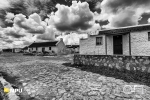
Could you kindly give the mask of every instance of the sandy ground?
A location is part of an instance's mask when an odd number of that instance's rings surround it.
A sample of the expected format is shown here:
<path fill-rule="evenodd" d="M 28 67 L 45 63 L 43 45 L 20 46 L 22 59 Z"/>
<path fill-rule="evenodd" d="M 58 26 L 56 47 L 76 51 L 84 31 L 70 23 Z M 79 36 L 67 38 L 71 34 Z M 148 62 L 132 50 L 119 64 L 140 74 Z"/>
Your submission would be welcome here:
<path fill-rule="evenodd" d="M 8 54 L 4 54 L 0 55 L 0 70 L 8 73 L 13 76 L 18 76 L 20 81 L 23 85 L 24 90 L 28 93 L 27 94 L 35 98 L 32 100 L 150 100 L 150 88 L 147 86 L 143 86 L 143 88 L 134 92 L 134 91 L 127 93 L 127 88 L 125 93 L 124 88 L 126 85 L 135 86 L 135 85 L 139 85 L 141 84 L 133 83 L 128 83 L 122 80 L 116 79 L 112 77 L 107 77 L 97 74 L 90 72 L 82 71 L 79 69 L 66 66 L 63 65 L 63 63 L 72 62 L 73 55 L 72 57 L 71 55 L 65 56 L 52 57 L 32 56 L 23 56 L 22 54 L 18 54 L 6 53 Z M 143 89 L 143 93 L 142 95 L 142 91 Z"/>

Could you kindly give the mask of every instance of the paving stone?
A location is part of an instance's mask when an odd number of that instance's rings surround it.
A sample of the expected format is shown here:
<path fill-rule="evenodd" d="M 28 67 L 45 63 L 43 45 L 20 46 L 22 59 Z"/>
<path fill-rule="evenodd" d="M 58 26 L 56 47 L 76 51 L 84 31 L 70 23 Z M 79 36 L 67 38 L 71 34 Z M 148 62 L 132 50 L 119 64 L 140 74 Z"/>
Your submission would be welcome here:
<path fill-rule="evenodd" d="M 97 96 L 99 93 L 99 91 L 89 91 L 88 94 L 88 96 Z"/>
<path fill-rule="evenodd" d="M 122 80 L 116 79 L 112 77 L 108 77 L 97 74 L 90 72 L 82 71 L 78 69 L 74 68 L 69 68 L 65 66 L 61 65 L 63 61 L 50 60 L 46 60 L 50 58 L 47 58 L 43 60 L 41 59 L 44 59 L 40 57 L 38 58 L 33 58 L 27 57 L 24 61 L 23 63 L 21 59 L 18 63 L 14 62 L 14 65 L 8 60 L 7 64 L 2 63 L 3 66 L 0 66 L 0 68 L 8 68 L 10 72 L 11 71 L 15 72 L 23 78 L 21 82 L 22 82 L 25 89 L 28 93 L 30 95 L 35 97 L 39 96 L 39 99 L 40 100 L 51 100 L 129 100 L 135 98 L 135 100 L 139 100 L 141 95 L 143 99 L 144 100 L 150 100 L 150 90 L 149 86 L 145 87 L 148 92 L 142 95 L 134 94 L 130 95 L 124 94 L 122 93 L 122 89 L 124 85 L 136 85 L 136 83 L 129 83 L 125 82 Z M 18 59 L 19 61 L 19 57 L 15 59 L 17 60 Z M 44 94 L 41 97 L 40 95 Z M 126 65 L 127 67 L 130 65 Z M 34 61 L 32 60 L 35 59 Z"/>

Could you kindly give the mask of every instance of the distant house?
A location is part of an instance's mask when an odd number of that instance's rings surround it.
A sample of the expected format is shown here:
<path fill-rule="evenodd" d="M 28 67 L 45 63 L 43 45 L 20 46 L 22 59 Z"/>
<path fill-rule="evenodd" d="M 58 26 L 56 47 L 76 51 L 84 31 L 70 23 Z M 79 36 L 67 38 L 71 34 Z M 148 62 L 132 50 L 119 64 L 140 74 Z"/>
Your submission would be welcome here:
<path fill-rule="evenodd" d="M 12 52 L 12 49 L 2 49 L 3 52 Z"/>
<path fill-rule="evenodd" d="M 26 52 L 30 52 L 28 50 L 28 46 L 25 47 L 21 50 L 25 53 Z"/>
<path fill-rule="evenodd" d="M 13 48 L 12 51 L 14 53 L 18 53 L 22 51 L 22 48 Z"/>
<path fill-rule="evenodd" d="M 146 56 L 150 56 L 150 25 L 140 25 L 136 26 L 126 27 L 114 29 L 104 30 L 99 31 L 98 35 L 88 35 L 90 36 L 86 39 L 84 39 L 80 40 L 80 54 L 84 54 L 101 55 L 121 55 Z"/>
<path fill-rule="evenodd" d="M 62 38 L 60 41 L 56 41 L 44 42 L 35 42 L 33 43 L 29 46 L 28 47 L 29 52 L 45 52 L 45 51 L 49 52 L 53 52 L 57 54 L 60 54 L 65 52 L 66 48 L 65 44 L 64 43 Z"/>
<path fill-rule="evenodd" d="M 79 45 L 66 45 L 67 50 L 68 50 L 72 53 L 79 53 Z"/>

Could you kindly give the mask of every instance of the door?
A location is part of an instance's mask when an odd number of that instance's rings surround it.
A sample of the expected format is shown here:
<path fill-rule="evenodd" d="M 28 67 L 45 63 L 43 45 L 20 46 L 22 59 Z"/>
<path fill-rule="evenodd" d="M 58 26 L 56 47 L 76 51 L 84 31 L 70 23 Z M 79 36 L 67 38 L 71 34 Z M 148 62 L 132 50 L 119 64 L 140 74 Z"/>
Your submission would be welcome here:
<path fill-rule="evenodd" d="M 42 52 L 46 51 L 45 50 L 45 48 L 42 48 Z"/>
<path fill-rule="evenodd" d="M 114 54 L 123 54 L 122 43 L 122 35 L 116 35 L 118 36 L 113 36 L 113 48 Z"/>

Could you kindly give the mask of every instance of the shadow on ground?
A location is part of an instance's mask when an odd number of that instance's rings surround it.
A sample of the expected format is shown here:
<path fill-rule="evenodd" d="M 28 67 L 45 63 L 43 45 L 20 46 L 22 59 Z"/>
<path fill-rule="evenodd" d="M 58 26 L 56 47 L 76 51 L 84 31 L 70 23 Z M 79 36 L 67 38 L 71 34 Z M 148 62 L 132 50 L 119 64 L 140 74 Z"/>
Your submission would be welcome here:
<path fill-rule="evenodd" d="M 77 65 L 73 65 L 70 63 L 64 63 L 63 65 L 68 67 L 72 67 L 80 69 L 84 71 L 92 72 L 95 73 L 106 76 L 107 77 L 113 77 L 117 79 L 121 79 L 125 81 L 125 82 L 129 82 L 138 83 L 138 84 L 150 86 L 150 75 L 149 73 L 145 73 L 138 71 L 135 72 L 126 70 L 124 69 L 125 70 L 120 70 L 112 68 L 110 68 L 103 66 L 99 67 L 98 65 L 98 67 L 94 66 L 87 66 Z"/>

